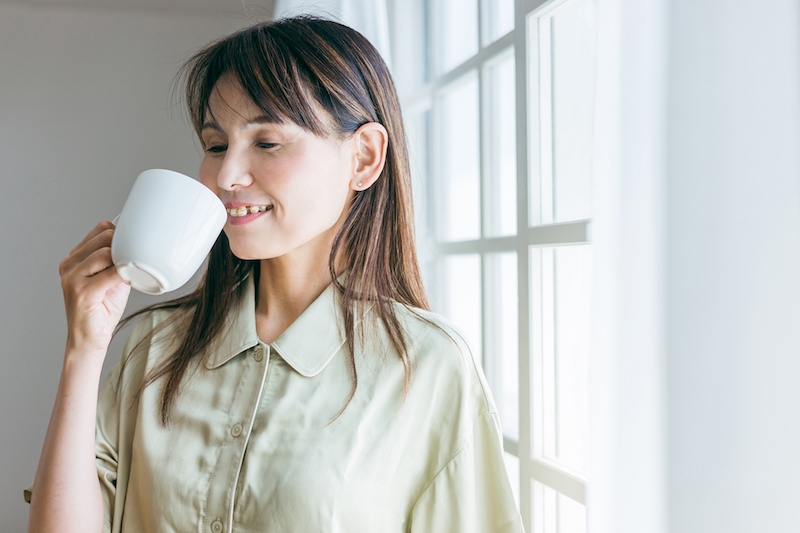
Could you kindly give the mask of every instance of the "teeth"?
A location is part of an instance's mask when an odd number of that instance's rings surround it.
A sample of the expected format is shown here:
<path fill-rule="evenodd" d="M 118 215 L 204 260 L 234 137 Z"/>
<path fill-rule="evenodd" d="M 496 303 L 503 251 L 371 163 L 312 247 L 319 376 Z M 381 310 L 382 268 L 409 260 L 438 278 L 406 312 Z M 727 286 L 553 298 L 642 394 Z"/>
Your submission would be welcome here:
<path fill-rule="evenodd" d="M 271 207 L 263 205 L 261 206 L 244 206 L 233 208 L 227 209 L 228 214 L 232 217 L 241 217 L 250 214 L 267 211 Z"/>

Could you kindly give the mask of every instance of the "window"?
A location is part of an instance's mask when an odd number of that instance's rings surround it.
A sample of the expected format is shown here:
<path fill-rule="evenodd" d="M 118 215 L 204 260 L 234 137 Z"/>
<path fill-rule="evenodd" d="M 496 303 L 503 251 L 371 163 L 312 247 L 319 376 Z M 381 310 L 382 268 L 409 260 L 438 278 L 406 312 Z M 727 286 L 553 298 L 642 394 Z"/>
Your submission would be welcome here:
<path fill-rule="evenodd" d="M 420 253 L 433 308 L 458 324 L 481 359 L 503 426 L 506 463 L 527 531 L 534 533 L 586 532 L 585 494 L 588 451 L 588 373 L 592 248 L 588 240 L 591 211 L 591 161 L 595 59 L 595 0 L 396 0 L 391 3 L 395 71 L 409 133 L 416 194 Z"/>

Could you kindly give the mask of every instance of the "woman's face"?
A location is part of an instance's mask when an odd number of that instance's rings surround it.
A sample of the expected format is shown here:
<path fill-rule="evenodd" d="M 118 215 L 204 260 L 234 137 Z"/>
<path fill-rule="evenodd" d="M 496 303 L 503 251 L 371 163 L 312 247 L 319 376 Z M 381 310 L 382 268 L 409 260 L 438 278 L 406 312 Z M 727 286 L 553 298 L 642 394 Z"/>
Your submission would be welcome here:
<path fill-rule="evenodd" d="M 267 121 L 261 109 L 252 102 L 235 83 L 222 78 L 217 84 L 209 100 L 209 112 L 201 132 L 205 155 L 200 170 L 200 181 L 219 196 L 228 211 L 228 219 L 224 229 L 233 253 L 241 259 L 270 259 L 297 251 L 328 253 L 340 219 L 354 194 L 351 185 L 357 156 L 350 141 L 333 138 L 321 138 L 293 123 L 276 124 Z"/>

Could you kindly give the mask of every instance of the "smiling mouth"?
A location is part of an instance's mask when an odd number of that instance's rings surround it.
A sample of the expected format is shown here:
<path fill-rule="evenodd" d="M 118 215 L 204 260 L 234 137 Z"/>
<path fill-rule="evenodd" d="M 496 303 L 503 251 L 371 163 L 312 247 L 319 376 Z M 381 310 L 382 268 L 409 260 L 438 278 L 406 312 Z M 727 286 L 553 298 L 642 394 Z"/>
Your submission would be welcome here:
<path fill-rule="evenodd" d="M 227 213 L 232 217 L 236 218 L 245 216 L 249 214 L 253 214 L 267 211 L 272 209 L 272 205 L 263 205 L 261 206 L 245 206 L 237 207 L 226 209 Z"/>

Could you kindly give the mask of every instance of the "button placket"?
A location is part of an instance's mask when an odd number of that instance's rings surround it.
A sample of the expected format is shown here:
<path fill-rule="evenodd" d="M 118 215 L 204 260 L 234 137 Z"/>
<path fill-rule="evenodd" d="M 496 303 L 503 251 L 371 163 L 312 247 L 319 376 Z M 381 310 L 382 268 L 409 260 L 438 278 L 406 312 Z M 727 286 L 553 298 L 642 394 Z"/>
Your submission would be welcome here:
<path fill-rule="evenodd" d="M 242 353 L 238 361 L 241 376 L 237 393 L 229 411 L 229 428 L 227 432 L 229 436 L 224 442 L 218 458 L 215 479 L 211 480 L 208 502 L 209 514 L 219 516 L 209 525 L 211 533 L 221 533 L 232 528 L 233 511 L 237 488 L 254 418 L 260 403 L 269 364 L 258 364 L 249 359 L 250 354 Z M 256 350 L 262 349 L 262 360 L 270 355 L 259 346 Z M 255 357 L 255 350 L 251 353 Z"/>
<path fill-rule="evenodd" d="M 233 528 L 233 516 L 235 501 L 235 495 L 237 490 L 243 464 L 244 456 L 246 450 L 249 442 L 250 433 L 252 430 L 254 422 L 258 412 L 265 387 L 266 381 L 268 374 L 268 364 L 264 364 L 259 386 L 258 391 L 254 398 L 254 402 L 249 407 L 248 418 L 246 424 L 246 434 L 242 446 L 235 478 L 230 495 L 228 527 Z M 254 360 L 256 353 L 260 353 L 263 361 L 265 354 L 264 347 L 258 345 L 254 354 Z M 266 356 L 269 357 L 269 346 L 266 346 Z"/>

